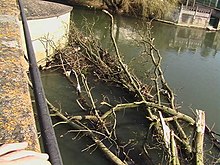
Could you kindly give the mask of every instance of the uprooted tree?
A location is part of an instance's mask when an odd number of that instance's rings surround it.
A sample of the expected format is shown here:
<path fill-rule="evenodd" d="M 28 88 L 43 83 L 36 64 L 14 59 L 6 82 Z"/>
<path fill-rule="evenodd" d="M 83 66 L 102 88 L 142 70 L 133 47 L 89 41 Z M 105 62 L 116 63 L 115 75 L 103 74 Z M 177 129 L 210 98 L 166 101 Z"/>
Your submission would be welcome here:
<path fill-rule="evenodd" d="M 204 151 L 204 136 L 207 137 L 212 144 L 212 149 L 219 151 L 220 147 L 219 141 L 215 139 L 214 134 L 205 124 L 205 115 L 204 111 L 196 110 L 195 118 L 182 113 L 175 100 L 175 95 L 164 78 L 163 72 L 160 65 L 162 59 L 158 50 L 154 45 L 150 29 L 143 34 L 140 33 L 141 40 L 139 42 L 143 49 L 142 53 L 150 57 L 154 66 L 148 74 L 149 79 L 147 84 L 142 82 L 133 74 L 131 69 L 124 62 L 121 56 L 115 40 L 113 30 L 114 20 L 112 16 L 108 11 L 103 11 L 109 16 L 111 21 L 110 34 L 114 48 L 116 54 L 111 54 L 101 47 L 100 43 L 92 34 L 91 28 L 88 31 L 88 36 L 83 35 L 76 27 L 72 26 L 69 38 L 69 45 L 64 49 L 58 50 L 50 64 L 60 68 L 68 79 L 76 88 L 78 97 L 77 102 L 80 108 L 84 111 L 84 115 L 67 115 L 62 113 L 59 109 L 55 107 L 48 101 L 48 105 L 53 115 L 58 117 L 74 128 L 68 132 L 80 133 L 83 136 L 87 136 L 95 142 L 91 147 L 96 146 L 103 152 L 105 156 L 115 164 L 121 165 L 130 164 L 138 164 L 135 160 L 128 152 L 135 146 L 135 142 L 131 142 L 131 139 L 125 144 L 121 142 L 117 135 L 117 130 L 118 124 L 117 117 L 117 113 L 124 110 L 135 111 L 138 109 L 144 111 L 146 116 L 146 122 L 151 123 L 146 134 L 146 140 L 142 145 L 141 150 L 137 155 L 142 153 L 145 164 L 155 164 L 155 161 L 151 159 L 150 152 L 152 148 L 156 148 L 163 154 L 161 164 L 171 164 L 175 165 L 188 163 L 193 164 L 203 164 L 207 161 L 214 164 L 219 162 L 219 154 L 213 155 L 211 160 L 207 160 L 207 155 Z M 132 101 L 120 103 L 112 105 L 108 99 L 104 99 L 100 104 L 103 106 L 97 105 L 90 86 L 87 80 L 87 76 L 93 76 L 95 80 L 103 82 L 107 85 L 113 85 L 121 88 L 133 96 Z M 104 110 L 99 108 L 105 106 Z"/>

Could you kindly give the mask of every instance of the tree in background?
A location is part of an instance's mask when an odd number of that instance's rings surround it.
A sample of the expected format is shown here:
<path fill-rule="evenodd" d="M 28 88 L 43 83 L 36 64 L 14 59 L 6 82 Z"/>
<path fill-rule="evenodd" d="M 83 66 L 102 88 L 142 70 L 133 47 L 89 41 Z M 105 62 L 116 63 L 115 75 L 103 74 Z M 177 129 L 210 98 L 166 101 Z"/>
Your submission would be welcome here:
<path fill-rule="evenodd" d="M 120 12 L 133 13 L 131 14 L 146 16 L 144 17 L 157 18 L 163 18 L 164 14 L 166 13 L 166 14 L 173 11 L 172 10 L 178 5 L 179 0 L 155 0 L 151 1 L 145 0 L 103 0 L 103 3 L 112 11 L 117 13 Z"/>

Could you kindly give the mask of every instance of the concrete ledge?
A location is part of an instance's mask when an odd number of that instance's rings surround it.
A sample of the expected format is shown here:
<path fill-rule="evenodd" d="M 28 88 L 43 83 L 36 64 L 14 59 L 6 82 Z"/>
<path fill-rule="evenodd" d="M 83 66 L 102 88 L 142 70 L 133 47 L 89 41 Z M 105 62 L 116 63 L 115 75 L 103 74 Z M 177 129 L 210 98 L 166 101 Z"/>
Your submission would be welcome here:
<path fill-rule="evenodd" d="M 25 12 L 28 20 L 28 24 L 35 53 L 37 61 L 39 66 L 45 66 L 47 61 L 50 61 L 50 56 L 54 54 L 55 49 L 59 49 L 64 47 L 67 43 L 68 41 L 68 37 L 70 21 L 70 16 L 72 9 L 72 7 L 51 2 L 48 2 L 40 0 L 25 0 L 24 2 Z M 26 52 L 24 37 L 22 35 L 22 43 L 24 52 Z M 23 33 L 23 29 L 21 29 L 21 33 Z"/>
<path fill-rule="evenodd" d="M 45 0 L 26 0 L 22 3 L 24 3 L 24 7 L 26 16 L 28 20 L 37 19 L 42 19 L 54 17 L 58 17 L 61 15 L 71 12 L 72 8 L 72 7 L 69 6 L 56 3 L 44 1 Z"/>
<path fill-rule="evenodd" d="M 0 143 L 7 143 L 12 142 L 27 141 L 29 144 L 29 149 L 32 149 L 36 151 L 40 150 L 34 117 L 29 91 L 26 74 L 23 67 L 24 61 L 23 54 L 21 48 L 21 40 L 18 17 L 19 12 L 17 2 L 17 0 L 1 0 L 0 3 Z"/>

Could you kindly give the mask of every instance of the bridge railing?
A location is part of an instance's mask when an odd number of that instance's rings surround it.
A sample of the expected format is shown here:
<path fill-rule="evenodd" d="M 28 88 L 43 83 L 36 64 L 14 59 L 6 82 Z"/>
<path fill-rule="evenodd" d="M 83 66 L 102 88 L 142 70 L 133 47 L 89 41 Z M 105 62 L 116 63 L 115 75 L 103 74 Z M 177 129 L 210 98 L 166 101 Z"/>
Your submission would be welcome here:
<path fill-rule="evenodd" d="M 35 55 L 33 47 L 29 30 L 26 17 L 25 15 L 24 8 L 22 0 L 18 0 L 21 16 L 23 27 L 28 58 L 29 64 L 29 70 L 34 92 L 35 101 L 37 109 L 39 123 L 43 142 L 45 151 L 49 155 L 49 159 L 52 165 L 63 165 L 63 164 L 60 152 L 55 134 L 52 124 L 51 117 L 50 117 L 48 108 L 43 88 L 39 70 L 37 64 Z"/>

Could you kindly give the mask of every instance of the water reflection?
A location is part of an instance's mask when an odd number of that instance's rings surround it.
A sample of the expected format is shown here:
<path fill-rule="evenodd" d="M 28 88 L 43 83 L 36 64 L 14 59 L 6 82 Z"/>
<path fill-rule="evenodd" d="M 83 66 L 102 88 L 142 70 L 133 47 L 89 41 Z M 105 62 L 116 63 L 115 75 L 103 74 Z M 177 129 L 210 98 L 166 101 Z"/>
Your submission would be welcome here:
<path fill-rule="evenodd" d="M 196 52 L 201 51 L 200 55 L 204 57 L 209 56 L 215 56 L 217 52 L 220 48 L 220 36 L 218 32 L 206 31 L 202 29 L 190 28 L 183 27 L 170 25 L 166 25 L 158 22 L 152 22 L 152 28 L 153 36 L 156 38 L 155 43 L 160 50 L 165 50 L 169 49 L 178 51 L 176 53 L 187 51 Z M 105 48 L 112 49 L 112 45 L 110 41 L 109 28 L 109 18 L 103 13 L 99 11 L 86 11 L 76 8 L 73 14 L 73 20 L 80 29 L 83 25 L 84 27 L 85 21 L 91 24 L 97 37 L 102 41 L 102 44 Z M 140 37 L 138 31 L 142 29 L 142 26 L 147 26 L 143 24 L 143 20 L 139 20 L 134 18 L 130 18 L 118 16 L 115 17 L 114 32 L 116 40 L 118 43 L 120 48 L 127 45 L 132 49 L 135 44 L 133 39 L 138 40 Z M 123 48 L 121 53 L 126 53 L 128 52 L 123 52 Z M 132 58 L 128 58 L 129 61 Z"/>
<path fill-rule="evenodd" d="M 173 39 L 169 44 L 170 47 L 174 48 L 178 48 L 179 51 L 181 51 L 181 49 L 188 49 L 196 51 L 198 48 L 202 47 L 202 44 L 205 37 L 205 35 L 204 31 L 200 30 L 198 30 L 187 28 L 177 27 L 175 32 L 174 35 Z"/>
<path fill-rule="evenodd" d="M 220 90 L 219 86 L 220 82 L 220 55 L 219 32 L 207 32 L 203 30 L 180 27 L 164 24 L 157 22 L 153 22 L 152 34 L 155 39 L 155 45 L 160 51 L 163 58 L 162 62 L 162 66 L 167 80 L 177 95 L 178 103 L 182 105 L 182 110 L 190 114 L 189 105 L 194 109 L 201 109 L 206 111 L 206 119 L 209 126 L 215 124 L 214 130 L 220 133 L 220 123 L 219 119 L 220 113 Z M 121 53 L 125 61 L 132 69 L 138 77 L 144 80 L 146 78 L 148 69 L 151 68 L 149 57 L 140 55 L 142 50 L 134 40 L 139 40 L 138 30 L 144 32 L 147 28 L 141 28 L 143 21 L 137 19 L 122 17 L 116 17 L 114 28 L 116 29 L 114 33 Z M 60 125 L 56 127 L 57 135 L 63 138 L 58 138 L 65 164 L 69 165 L 76 164 L 86 165 L 89 164 L 93 165 L 102 164 L 110 164 L 105 158 L 101 157 L 99 151 L 92 154 L 80 152 L 87 147 L 87 144 L 93 144 L 89 139 L 71 140 L 75 135 L 66 136 L 62 136 L 69 128 Z M 76 114 L 80 113 L 75 101 L 76 97 L 75 91 L 62 75 L 54 73 L 46 73 L 43 77 L 44 86 L 46 89 L 46 94 L 55 105 L 62 108 L 63 112 L 71 114 Z M 87 20 L 93 26 L 95 35 L 100 39 L 103 46 L 111 52 L 112 46 L 109 34 L 109 17 L 101 13 L 102 12 L 85 10 L 74 8 L 73 19 L 77 26 L 82 29 L 83 25 L 82 20 Z M 127 111 L 117 115 L 120 122 L 120 128 L 121 136 L 131 137 L 141 142 L 146 134 L 148 128 L 145 117 L 142 113 L 140 116 L 136 115 L 136 111 Z M 93 91 L 98 100 L 102 100 L 101 92 L 116 100 L 115 96 L 121 96 L 124 92 L 108 88 L 103 84 L 99 84 Z M 124 113 L 130 113 L 128 120 L 124 120 Z M 139 159 L 140 164 L 147 164 Z M 138 127 L 133 123 L 137 123 L 141 126 Z M 133 152 L 136 157 L 138 152 Z M 156 153 L 152 156 L 158 156 Z M 121 97 L 118 102 L 122 101 Z M 94 86 L 94 84 L 89 85 Z"/>
<path fill-rule="evenodd" d="M 219 86 L 220 82 L 220 50 L 220 43 L 219 32 L 211 32 L 199 29 L 183 27 L 179 27 L 167 24 L 163 24 L 158 22 L 152 22 L 152 32 L 155 39 L 155 45 L 159 49 L 163 59 L 162 62 L 162 66 L 167 80 L 177 95 L 178 102 L 182 105 L 184 111 L 191 113 L 188 107 L 190 106 L 194 109 L 201 109 L 206 110 L 207 120 L 209 125 L 216 123 L 214 129 L 220 133 L 220 125 L 219 121 L 220 111 L 220 103 L 217 98 L 220 98 L 220 90 Z M 121 17 L 115 17 L 115 36 L 121 53 L 125 61 L 132 68 L 134 72 L 139 78 L 144 80 L 151 65 L 147 56 L 141 56 L 142 50 L 133 39 L 138 40 L 139 36 L 138 32 L 140 31 L 144 32 L 147 29 L 142 27 L 143 23 L 143 20 L 133 18 Z M 75 8 L 73 15 L 73 19 L 77 26 L 81 29 L 82 25 L 82 18 L 86 18 L 88 22 L 93 22 L 94 24 L 93 28 L 97 37 L 101 39 L 101 43 L 106 49 L 111 50 L 112 46 L 109 34 L 109 17 L 98 11 L 93 11 L 83 10 Z"/>
<path fill-rule="evenodd" d="M 208 56 L 215 56 L 218 50 L 220 49 L 218 45 L 220 45 L 219 42 L 219 33 L 217 32 L 209 32 L 204 30 L 191 28 L 180 27 L 176 27 L 175 30 L 175 32 L 173 38 L 169 43 L 169 47 L 174 48 L 178 50 L 178 52 L 183 51 L 189 50 L 193 52 L 196 52 L 200 50 L 201 48 L 201 56 L 205 57 Z"/>

